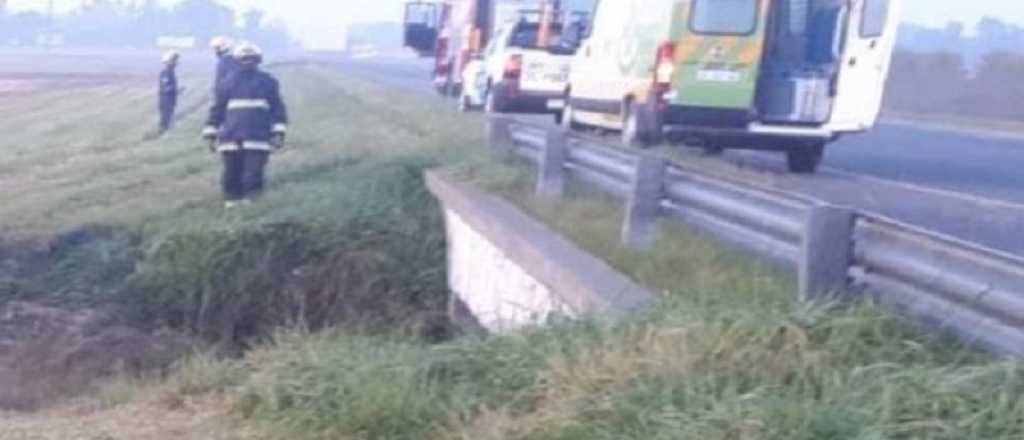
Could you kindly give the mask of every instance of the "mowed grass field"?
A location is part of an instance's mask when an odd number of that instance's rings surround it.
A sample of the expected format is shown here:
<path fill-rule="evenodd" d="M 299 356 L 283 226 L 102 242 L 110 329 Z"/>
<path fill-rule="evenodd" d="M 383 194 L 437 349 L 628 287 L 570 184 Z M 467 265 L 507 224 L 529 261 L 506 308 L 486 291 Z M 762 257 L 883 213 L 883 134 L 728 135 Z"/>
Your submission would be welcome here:
<path fill-rule="evenodd" d="M 866 304 L 839 307 L 797 304 L 791 279 L 682 228 L 665 225 L 653 252 L 632 252 L 616 244 L 621 205 L 581 192 L 556 203 L 533 198 L 530 166 L 494 163 L 483 155 L 482 118 L 453 114 L 448 103 L 400 92 L 325 67 L 301 66 L 278 69 L 292 111 L 292 149 L 273 158 L 270 193 L 254 207 L 228 212 L 219 207 L 217 163 L 196 138 L 203 115 L 186 115 L 175 132 L 158 141 L 140 142 L 154 119 L 148 85 L 127 83 L 61 94 L 25 96 L 11 117 L 36 112 L 21 123 L 52 151 L 21 148 L 21 165 L 4 169 L 3 235 L 28 243 L 42 242 L 91 222 L 98 239 L 59 253 L 50 276 L 22 281 L 10 296 L 79 301 L 85 285 L 95 299 L 123 304 L 149 319 L 162 319 L 214 340 L 245 335 L 245 355 L 227 358 L 197 353 L 166 374 L 121 375 L 64 405 L 37 413 L 0 415 L 0 439 L 526 439 L 715 439 L 719 440 L 918 439 L 1024 439 L 1024 371 L 1018 362 L 995 359 Z M 587 321 L 492 337 L 430 338 L 430 315 L 444 310 L 444 231 L 436 206 L 423 189 L 422 170 L 435 167 L 508 198 L 643 284 L 665 295 L 654 311 L 619 322 Z M 202 101 L 202 80 L 189 80 L 194 87 L 187 100 Z M 9 184 L 34 193 L 30 198 L 7 189 Z M 50 113 L 44 107 L 80 111 Z"/>
<path fill-rule="evenodd" d="M 187 88 L 178 108 L 196 110 L 183 116 L 174 130 L 160 140 L 142 140 L 156 128 L 155 87 L 148 78 L 117 79 L 106 85 L 76 88 L 55 87 L 50 90 L 7 96 L 0 103 L 0 129 L 7 133 L 0 142 L 5 155 L 0 164 L 0 236 L 7 240 L 46 237 L 59 231 L 90 223 L 129 223 L 164 215 L 197 204 L 212 204 L 218 197 L 219 157 L 208 153 L 198 134 L 207 112 L 209 81 L 205 76 L 187 76 L 181 80 Z M 415 141 L 424 142 L 423 130 L 402 121 L 403 109 L 390 109 L 386 95 L 367 90 L 362 97 L 340 87 L 338 76 L 306 68 L 303 72 L 283 71 L 295 129 L 290 140 L 291 149 L 275 158 L 273 166 L 281 176 L 314 162 L 324 163 L 344 157 L 365 156 L 386 145 L 410 145 Z M 389 108 L 372 127 L 350 125 L 366 116 L 364 112 Z M 307 104 L 313 99 L 338 105 L 317 107 Z M 458 135 L 458 129 L 445 134 Z"/>

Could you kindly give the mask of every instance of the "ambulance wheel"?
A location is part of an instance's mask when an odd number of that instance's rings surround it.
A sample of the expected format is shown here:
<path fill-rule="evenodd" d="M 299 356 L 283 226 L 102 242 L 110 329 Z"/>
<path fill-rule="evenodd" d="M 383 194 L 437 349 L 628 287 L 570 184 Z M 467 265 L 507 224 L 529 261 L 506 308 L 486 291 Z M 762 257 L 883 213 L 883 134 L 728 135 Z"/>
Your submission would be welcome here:
<path fill-rule="evenodd" d="M 648 106 L 638 105 L 633 102 L 628 102 L 625 107 L 625 113 L 623 117 L 622 144 L 627 147 L 637 147 L 641 148 L 648 147 L 662 141 L 662 125 L 657 119 L 655 114 Z"/>
<path fill-rule="evenodd" d="M 787 164 L 790 172 L 798 174 L 812 174 L 816 172 L 824 156 L 825 142 L 815 142 L 817 143 L 808 144 L 787 150 Z"/>
<path fill-rule="evenodd" d="M 705 139 L 701 145 L 701 150 L 705 156 L 717 156 L 721 155 L 725 152 L 725 148 L 723 144 L 719 140 L 715 139 Z"/>

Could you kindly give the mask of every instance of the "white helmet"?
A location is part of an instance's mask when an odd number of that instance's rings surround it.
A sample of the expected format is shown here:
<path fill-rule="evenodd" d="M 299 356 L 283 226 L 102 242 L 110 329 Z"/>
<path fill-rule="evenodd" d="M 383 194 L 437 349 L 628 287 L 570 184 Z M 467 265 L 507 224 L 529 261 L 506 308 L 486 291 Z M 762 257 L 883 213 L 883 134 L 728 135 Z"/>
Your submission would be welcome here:
<path fill-rule="evenodd" d="M 231 40 L 226 37 L 222 36 L 216 36 L 211 39 L 210 43 L 210 47 L 214 49 L 219 53 L 227 52 L 231 50 L 232 44 Z"/>
<path fill-rule="evenodd" d="M 178 61 L 180 55 L 177 51 L 173 50 L 169 50 L 163 54 L 162 59 L 161 58 L 163 64 L 170 64 Z"/>
<path fill-rule="evenodd" d="M 262 50 L 254 44 L 248 42 L 244 42 L 236 47 L 233 53 L 234 58 L 243 63 L 258 63 L 262 62 L 263 54 Z"/>

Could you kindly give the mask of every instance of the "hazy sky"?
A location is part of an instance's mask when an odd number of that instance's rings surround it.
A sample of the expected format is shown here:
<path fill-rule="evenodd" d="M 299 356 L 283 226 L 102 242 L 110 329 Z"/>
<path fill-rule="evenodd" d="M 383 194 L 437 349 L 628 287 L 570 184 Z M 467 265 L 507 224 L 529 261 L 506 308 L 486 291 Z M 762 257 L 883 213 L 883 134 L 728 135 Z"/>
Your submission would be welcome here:
<path fill-rule="evenodd" d="M 269 10 L 273 15 L 283 18 L 295 34 L 306 43 L 317 46 L 332 46 L 347 23 L 354 21 L 379 20 L 400 20 L 403 0 L 219 0 L 224 3 L 241 9 L 253 7 Z M 915 22 L 934 25 L 941 24 L 951 20 L 959 20 L 973 23 L 983 16 L 989 15 L 1024 24 L 1024 1 L 1018 0 L 904 0 L 904 19 Z M 47 0 L 8 0 L 11 9 L 45 8 Z M 59 9 L 66 10 L 81 4 L 84 0 L 53 0 Z M 172 4 L 175 0 L 161 0 Z"/>

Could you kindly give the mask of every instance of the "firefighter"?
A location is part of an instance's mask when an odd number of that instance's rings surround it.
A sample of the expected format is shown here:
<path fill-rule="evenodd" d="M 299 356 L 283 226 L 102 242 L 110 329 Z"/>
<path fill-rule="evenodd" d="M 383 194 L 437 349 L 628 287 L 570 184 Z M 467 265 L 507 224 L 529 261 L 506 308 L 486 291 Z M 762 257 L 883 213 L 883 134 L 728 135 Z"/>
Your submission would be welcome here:
<path fill-rule="evenodd" d="M 215 91 L 218 84 L 233 73 L 239 67 L 237 61 L 232 54 L 232 43 L 228 38 L 219 36 L 212 39 L 210 45 L 214 52 L 217 59 L 216 73 L 213 87 Z"/>
<path fill-rule="evenodd" d="M 178 85 L 176 73 L 176 69 L 179 58 L 179 54 L 175 51 L 169 51 L 163 55 L 162 61 L 164 68 L 160 73 L 158 90 L 159 100 L 158 104 L 160 116 L 159 121 L 159 133 L 161 135 L 170 129 L 172 124 L 178 96 L 181 91 Z"/>
<path fill-rule="evenodd" d="M 247 203 L 262 192 L 264 185 L 264 172 L 271 152 L 284 148 L 287 128 L 287 112 L 279 91 L 279 82 L 273 77 L 258 68 L 262 60 L 262 52 L 257 46 L 250 44 L 240 44 L 233 52 L 239 66 L 237 71 L 225 78 L 217 88 L 207 124 L 203 131 L 203 137 L 209 144 L 211 151 L 221 153 L 223 163 L 222 186 L 226 207 L 230 208 Z"/>

